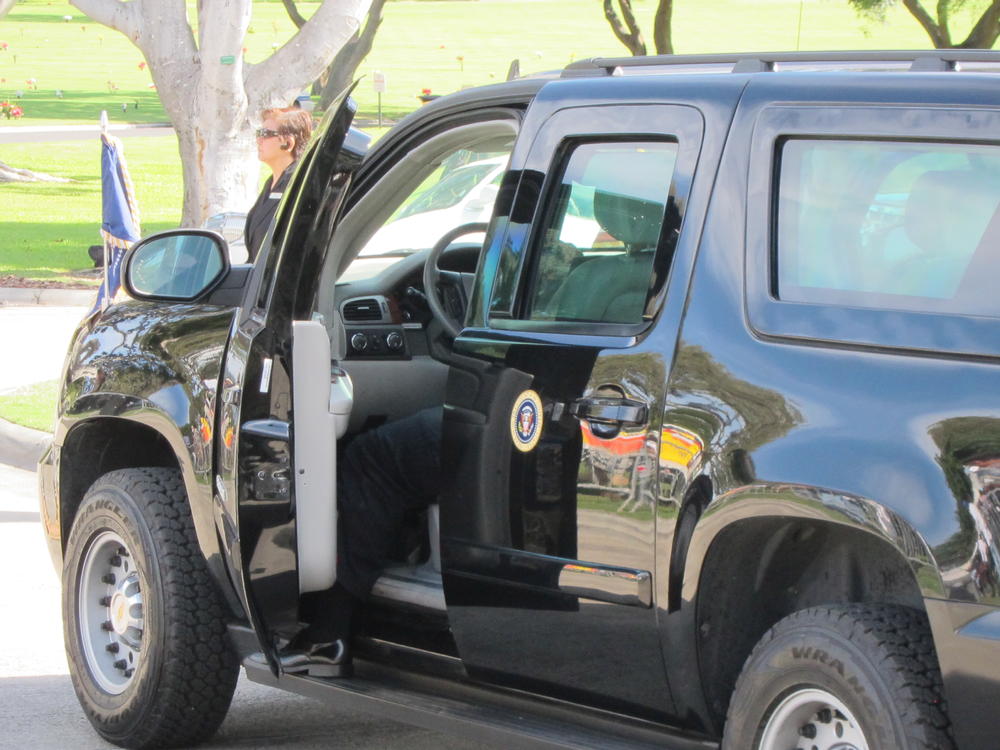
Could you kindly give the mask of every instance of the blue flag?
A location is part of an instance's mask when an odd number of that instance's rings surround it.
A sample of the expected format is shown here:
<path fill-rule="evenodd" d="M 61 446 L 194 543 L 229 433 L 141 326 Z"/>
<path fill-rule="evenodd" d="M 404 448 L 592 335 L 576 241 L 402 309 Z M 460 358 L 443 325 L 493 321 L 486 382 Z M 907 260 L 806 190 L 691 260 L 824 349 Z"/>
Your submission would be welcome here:
<path fill-rule="evenodd" d="M 102 222 L 101 231 L 105 248 L 105 278 L 99 290 L 92 313 L 107 305 L 114 297 L 121 283 L 121 262 L 125 253 L 132 244 L 140 238 L 139 216 L 133 188 L 120 141 L 105 133 L 102 137 L 102 157 L 101 161 L 102 183 Z"/>

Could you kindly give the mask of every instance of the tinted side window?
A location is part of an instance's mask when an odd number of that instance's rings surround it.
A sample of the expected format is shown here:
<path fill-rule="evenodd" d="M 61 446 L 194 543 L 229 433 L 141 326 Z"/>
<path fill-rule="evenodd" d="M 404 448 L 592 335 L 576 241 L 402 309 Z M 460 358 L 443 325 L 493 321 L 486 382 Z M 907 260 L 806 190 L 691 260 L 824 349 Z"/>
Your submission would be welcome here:
<path fill-rule="evenodd" d="M 860 140 L 847 141 L 792 139 L 781 143 L 775 240 L 776 268 L 772 292 L 780 300 L 878 309 L 924 311 L 983 315 L 1000 313 L 995 294 L 978 294 L 976 281 L 991 261 L 988 256 L 1000 241 L 1000 148 L 994 145 Z"/>
<path fill-rule="evenodd" d="M 675 142 L 638 142 L 584 143 L 575 146 L 566 157 L 554 199 L 541 231 L 534 276 L 529 297 L 528 319 L 539 321 L 582 321 L 600 323 L 641 323 L 649 290 L 654 282 L 654 259 L 663 227 L 678 148 Z"/>

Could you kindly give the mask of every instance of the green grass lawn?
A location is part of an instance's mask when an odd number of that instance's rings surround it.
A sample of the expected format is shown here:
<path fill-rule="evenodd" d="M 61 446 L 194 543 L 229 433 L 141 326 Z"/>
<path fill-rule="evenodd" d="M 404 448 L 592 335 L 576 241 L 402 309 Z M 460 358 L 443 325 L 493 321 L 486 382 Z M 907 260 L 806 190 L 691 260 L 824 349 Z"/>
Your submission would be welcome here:
<path fill-rule="evenodd" d="M 583 57 L 625 54 L 607 26 L 599 0 L 475 0 L 466 2 L 390 0 L 371 54 L 358 70 L 362 76 L 381 69 L 387 77 L 388 91 L 382 99 L 385 116 L 396 119 L 418 106 L 417 95 L 426 87 L 439 94 L 503 79 L 511 59 L 519 59 L 522 72 L 556 69 Z M 96 123 L 103 109 L 114 123 L 166 120 L 139 52 L 123 35 L 93 22 L 68 3 L 57 0 L 21 0 L 0 26 L 0 99 L 13 98 L 19 90 L 25 115 L 20 121 L 0 120 L 0 129 L 45 124 Z M 100 242 L 100 148 L 97 136 L 91 141 L 0 145 L 0 161 L 72 178 L 74 183 L 0 184 L 0 237 L 0 273 L 40 279 L 63 278 L 70 270 L 88 267 L 87 247 Z M 930 42 L 910 16 L 899 7 L 888 14 L 885 24 L 859 18 L 845 0 L 676 0 L 674 15 L 674 43 L 679 53 L 804 49 L 925 48 Z M 181 211 L 182 188 L 176 144 L 172 136 L 124 139 L 125 151 L 137 192 L 144 234 L 177 225 Z M 279 0 L 257 0 L 246 44 L 246 60 L 259 62 L 290 37 L 294 28 Z M 369 81 L 362 81 L 355 94 L 362 118 L 374 118 L 378 101 Z M 649 34 L 655 0 L 634 0 L 640 22 Z M 954 23 L 956 38 L 969 24 L 968 12 Z M 307 17 L 318 6 L 315 2 L 298 4 Z M 25 82 L 35 79 L 37 91 Z M 189 2 L 192 19 L 196 3 Z"/>
<path fill-rule="evenodd" d="M 0 251 L 0 275 L 11 274 L 36 279 L 63 279 L 70 270 L 92 266 L 86 251 L 90 245 L 100 244 L 101 196 L 100 167 L 100 140 L 95 139 L 39 144 L 0 144 L 0 160 L 16 165 L 31 165 L 32 169 L 73 179 L 72 183 L 8 183 L 0 185 L 4 209 L 0 214 L 0 237 L 4 238 Z M 176 139 L 171 136 L 126 139 L 124 147 L 141 214 L 141 227 L 144 235 L 178 225 L 182 200 L 182 188 Z"/>
<path fill-rule="evenodd" d="M 58 381 L 52 380 L 21 387 L 0 395 L 0 418 L 31 428 L 44 431 L 53 431 L 58 395 Z"/>
<path fill-rule="evenodd" d="M 503 79 L 511 59 L 520 59 L 522 72 L 557 69 L 576 59 L 599 55 L 622 55 L 625 51 L 609 31 L 599 0 L 481 0 L 458 2 L 389 1 L 385 6 L 383 22 L 368 59 L 359 67 L 359 75 L 380 69 L 387 75 L 388 91 L 383 97 L 384 112 L 393 118 L 412 110 L 423 88 L 440 94 Z M 123 35 L 94 22 L 68 3 L 51 0 L 21 0 L 0 25 L 0 40 L 9 46 L 0 55 L 0 98 L 23 91 L 24 124 L 97 120 L 103 108 L 113 121 L 147 122 L 165 120 L 141 54 Z M 924 48 L 930 43 L 915 21 L 899 6 L 889 13 L 885 24 L 859 18 L 844 0 L 676 0 L 673 19 L 675 48 L 679 53 L 811 49 Z M 280 2 L 258 0 L 245 44 L 247 61 L 258 63 L 289 38 L 295 29 Z M 356 94 L 363 117 L 375 114 L 378 99 L 369 82 L 363 81 Z M 651 31 L 655 0 L 635 0 L 636 13 L 647 36 Z M 955 14 L 956 37 L 971 24 L 971 10 Z M 299 2 L 303 15 L 310 16 L 318 3 Z M 29 89 L 25 81 L 35 78 L 38 90 Z M 191 19 L 196 18 L 194 2 L 189 2 Z"/>

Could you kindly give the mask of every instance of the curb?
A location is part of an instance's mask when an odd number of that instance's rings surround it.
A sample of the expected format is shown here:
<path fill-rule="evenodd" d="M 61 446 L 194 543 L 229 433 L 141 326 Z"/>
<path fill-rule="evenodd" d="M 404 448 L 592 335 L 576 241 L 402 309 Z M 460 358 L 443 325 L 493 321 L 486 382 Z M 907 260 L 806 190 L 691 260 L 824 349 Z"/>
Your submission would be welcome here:
<path fill-rule="evenodd" d="M 36 472 L 38 459 L 53 436 L 49 433 L 21 426 L 0 418 L 0 462 L 27 471 Z"/>
<path fill-rule="evenodd" d="M 85 306 L 91 306 L 95 301 L 97 288 L 91 289 L 28 288 L 24 287 L 0 287 L 0 304 L 19 305 Z"/>

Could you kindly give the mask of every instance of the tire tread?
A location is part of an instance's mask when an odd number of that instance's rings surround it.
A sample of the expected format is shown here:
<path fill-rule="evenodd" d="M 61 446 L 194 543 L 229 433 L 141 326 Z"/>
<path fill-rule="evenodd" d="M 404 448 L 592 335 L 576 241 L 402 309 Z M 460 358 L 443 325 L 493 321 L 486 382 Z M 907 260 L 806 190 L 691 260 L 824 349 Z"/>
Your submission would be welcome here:
<path fill-rule="evenodd" d="M 955 744 L 947 711 L 942 680 L 928 620 L 925 613 L 900 605 L 843 604 L 812 607 L 791 614 L 774 625 L 760 640 L 747 661 L 747 665 L 774 640 L 789 631 L 820 626 L 831 628 L 856 645 L 878 665 L 898 708 L 905 733 L 907 750 L 954 750 Z M 733 700 L 727 716 L 727 725 L 738 708 Z M 740 684 L 746 675 L 745 669 L 737 682 L 734 696 L 741 693 Z"/>
<path fill-rule="evenodd" d="M 228 711 L 239 672 L 239 664 L 228 640 L 225 611 L 198 544 L 182 478 L 178 471 L 166 468 L 133 468 L 114 471 L 101 477 L 90 490 L 96 492 L 108 487 L 133 497 L 152 537 L 166 604 L 163 609 L 165 651 L 154 700 L 145 712 L 139 725 L 124 738 L 114 725 L 103 727 L 100 717 L 91 713 L 91 721 L 106 739 L 136 749 L 189 747 L 204 741 L 215 733 Z"/>

